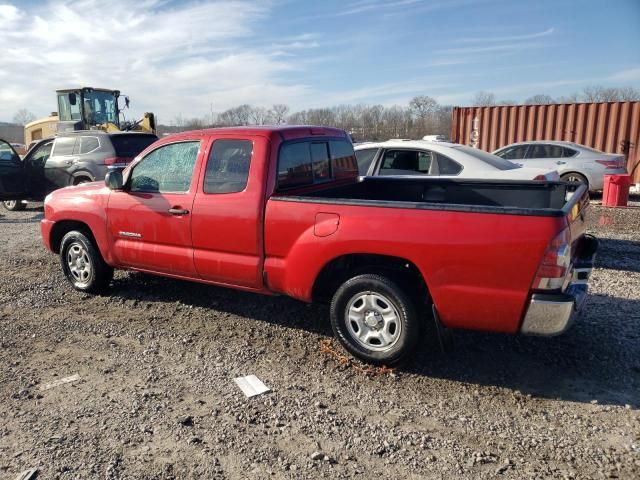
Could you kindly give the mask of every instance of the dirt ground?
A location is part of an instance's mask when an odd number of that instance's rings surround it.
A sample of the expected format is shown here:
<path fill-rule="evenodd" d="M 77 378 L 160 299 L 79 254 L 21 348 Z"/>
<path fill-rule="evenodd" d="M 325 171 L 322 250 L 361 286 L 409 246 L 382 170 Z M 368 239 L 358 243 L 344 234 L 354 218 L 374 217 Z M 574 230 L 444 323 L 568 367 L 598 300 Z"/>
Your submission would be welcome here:
<path fill-rule="evenodd" d="M 470 478 L 640 478 L 640 209 L 606 209 L 593 205 L 589 227 L 602 241 L 588 303 L 581 318 L 567 334 L 553 338 L 517 337 L 456 331 L 456 350 L 443 355 L 433 340 L 426 339 L 412 362 L 393 372 L 371 377 L 321 351 L 319 342 L 330 338 L 327 309 L 279 297 L 273 298 L 119 271 L 108 296 L 90 296 L 73 291 L 64 279 L 56 257 L 45 250 L 39 236 L 40 205 L 33 205 L 25 212 L 0 211 L 0 477 L 13 479 L 22 471 L 35 466 L 43 479 L 326 478 Z M 248 400 L 232 381 L 235 376 L 255 374 L 274 391 Z M 44 385 L 77 374 L 80 379 L 43 390 Z"/>

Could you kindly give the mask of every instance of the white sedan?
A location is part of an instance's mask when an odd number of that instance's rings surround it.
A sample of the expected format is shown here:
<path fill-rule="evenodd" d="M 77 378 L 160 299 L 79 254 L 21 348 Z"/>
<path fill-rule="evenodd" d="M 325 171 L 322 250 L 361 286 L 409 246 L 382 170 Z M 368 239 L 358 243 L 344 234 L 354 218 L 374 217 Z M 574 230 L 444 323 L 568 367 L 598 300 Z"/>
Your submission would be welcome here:
<path fill-rule="evenodd" d="M 521 167 L 509 161 L 484 151 L 463 145 L 444 142 L 435 142 L 420 140 L 390 140 L 385 142 L 363 143 L 354 146 L 360 175 L 365 176 L 391 175 L 398 176 L 432 176 L 472 179 L 520 180 L 559 180 L 559 175 L 555 170 Z"/>
<path fill-rule="evenodd" d="M 563 180 L 587 184 L 590 190 L 594 191 L 603 189 L 605 174 L 626 174 L 626 163 L 624 155 L 604 153 L 598 150 L 571 142 L 561 141 L 544 141 L 522 142 L 508 145 L 494 152 L 495 155 L 525 167 L 552 168 L 556 169 Z"/>

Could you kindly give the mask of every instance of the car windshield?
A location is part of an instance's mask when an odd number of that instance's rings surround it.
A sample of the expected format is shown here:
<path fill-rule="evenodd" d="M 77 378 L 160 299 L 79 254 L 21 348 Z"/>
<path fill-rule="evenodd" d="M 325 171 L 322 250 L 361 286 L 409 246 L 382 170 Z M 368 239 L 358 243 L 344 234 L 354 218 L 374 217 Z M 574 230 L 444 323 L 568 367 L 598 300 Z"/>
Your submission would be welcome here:
<path fill-rule="evenodd" d="M 520 168 L 519 166 L 507 160 L 501 158 L 497 156 L 478 149 L 462 145 L 453 147 L 454 148 L 476 158 L 481 161 L 499 170 L 510 170 Z"/>
<path fill-rule="evenodd" d="M 148 146 L 155 142 L 158 138 L 154 135 L 124 134 L 110 136 L 117 157 L 135 157 L 140 153 Z"/>

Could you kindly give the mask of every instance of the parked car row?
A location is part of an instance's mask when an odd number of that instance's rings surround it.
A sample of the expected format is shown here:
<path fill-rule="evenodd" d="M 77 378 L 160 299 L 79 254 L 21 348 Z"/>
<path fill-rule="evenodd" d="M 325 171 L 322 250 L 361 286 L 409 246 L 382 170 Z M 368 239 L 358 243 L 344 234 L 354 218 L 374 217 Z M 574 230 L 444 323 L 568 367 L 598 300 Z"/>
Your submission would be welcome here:
<path fill-rule="evenodd" d="M 572 142 L 542 141 L 516 143 L 500 148 L 492 154 L 466 146 L 447 142 L 442 136 L 430 135 L 421 140 L 391 140 L 384 142 L 369 142 L 357 144 L 355 148 L 359 174 L 363 176 L 425 176 L 451 178 L 510 180 L 561 180 L 586 184 L 591 191 L 603 190 L 603 175 L 626 173 L 624 156 L 604 153 Z M 149 145 L 158 139 L 155 135 L 135 132 L 115 133 L 93 130 L 66 132 L 34 143 L 21 161 L 22 145 L 0 141 L 0 192 L 15 197 L 2 203 L 7 210 L 18 210 L 24 208 L 27 200 L 39 201 L 57 188 L 103 179 L 110 167 L 124 166 Z"/>
<path fill-rule="evenodd" d="M 2 203 L 7 210 L 19 210 L 25 208 L 25 200 L 41 201 L 49 193 L 59 188 L 104 179 L 109 168 L 126 166 L 131 160 L 149 145 L 156 141 L 157 137 L 152 134 L 132 132 L 110 133 L 98 130 L 66 132 L 55 137 L 38 141 L 30 149 L 22 160 L 16 150 L 7 142 L 0 140 L 0 190 L 5 196 L 14 197 Z"/>

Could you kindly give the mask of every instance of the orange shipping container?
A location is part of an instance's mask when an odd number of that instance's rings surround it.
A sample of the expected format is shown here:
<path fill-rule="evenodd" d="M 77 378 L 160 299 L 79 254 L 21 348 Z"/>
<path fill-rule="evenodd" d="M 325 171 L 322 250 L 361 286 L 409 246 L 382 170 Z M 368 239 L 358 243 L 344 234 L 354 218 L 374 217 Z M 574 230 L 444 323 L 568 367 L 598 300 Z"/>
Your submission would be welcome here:
<path fill-rule="evenodd" d="M 640 162 L 640 102 L 613 102 L 479 107 L 454 107 L 452 114 L 452 125 L 451 138 L 453 142 L 474 146 L 489 152 L 514 142 L 537 140 L 554 140 L 569 141 L 595 148 L 608 153 L 623 153 L 627 161 L 627 171 L 631 172 Z M 634 171 L 634 182 L 640 183 L 640 165 Z"/>

